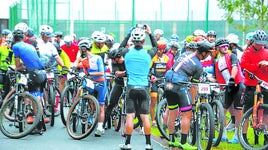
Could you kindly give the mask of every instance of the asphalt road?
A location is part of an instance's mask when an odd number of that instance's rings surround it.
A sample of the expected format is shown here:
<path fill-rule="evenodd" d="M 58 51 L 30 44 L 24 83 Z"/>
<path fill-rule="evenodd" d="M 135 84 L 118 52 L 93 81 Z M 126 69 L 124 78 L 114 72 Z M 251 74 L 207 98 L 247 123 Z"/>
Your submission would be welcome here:
<path fill-rule="evenodd" d="M 94 137 L 94 132 L 86 138 L 81 140 L 75 140 L 70 137 L 67 132 L 66 129 L 62 123 L 59 116 L 58 116 L 55 123 L 54 127 L 50 127 L 47 123 L 47 131 L 44 132 L 43 135 L 35 134 L 37 135 L 29 135 L 23 138 L 19 139 L 10 139 L 1 133 L 0 134 L 0 150 L 86 150 L 119 150 L 119 144 L 124 142 L 124 137 L 120 136 L 119 132 L 116 132 L 112 129 L 108 129 L 102 137 Z M 131 141 L 132 150 L 144 150 L 145 144 L 145 139 L 144 135 L 141 135 L 138 129 L 133 131 L 133 135 Z M 152 137 L 152 144 L 155 150 L 164 150 L 169 149 L 165 146 L 166 142 L 163 141 L 156 137 Z"/>

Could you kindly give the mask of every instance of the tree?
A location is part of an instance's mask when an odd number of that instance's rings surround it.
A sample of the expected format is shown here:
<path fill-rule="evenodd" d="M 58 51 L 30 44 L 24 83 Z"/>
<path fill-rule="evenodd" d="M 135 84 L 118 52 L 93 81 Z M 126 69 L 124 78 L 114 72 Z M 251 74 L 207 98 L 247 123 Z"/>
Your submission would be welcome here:
<path fill-rule="evenodd" d="M 267 23 L 268 25 L 268 0 L 218 0 L 219 3 L 218 6 L 223 9 L 226 10 L 225 16 L 223 16 L 227 19 L 228 23 L 234 25 L 234 27 L 244 32 L 246 32 L 254 28 L 266 30 L 268 29 Z M 244 21 L 241 23 L 234 24 L 233 21 L 234 21 L 236 16 L 240 17 L 240 19 Z"/>

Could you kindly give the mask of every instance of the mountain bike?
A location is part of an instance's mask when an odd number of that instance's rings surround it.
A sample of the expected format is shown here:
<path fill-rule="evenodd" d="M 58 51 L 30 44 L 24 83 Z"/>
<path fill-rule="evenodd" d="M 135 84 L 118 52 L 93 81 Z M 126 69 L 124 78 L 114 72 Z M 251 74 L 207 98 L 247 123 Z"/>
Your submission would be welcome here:
<path fill-rule="evenodd" d="M 257 79 L 258 83 L 255 89 L 253 103 L 253 107 L 246 111 L 243 115 L 239 124 L 238 131 L 238 138 L 240 142 L 240 144 L 244 149 L 253 150 L 267 150 L 268 148 L 268 142 L 267 144 L 268 136 L 268 126 L 265 121 L 267 114 L 268 106 L 268 104 L 264 104 L 264 96 L 262 93 L 263 90 L 268 90 L 268 83 L 260 79 L 248 70 L 244 70 L 250 74 L 250 78 L 255 79 L 253 78 Z M 244 131 L 247 130 L 246 135 L 246 137 L 243 136 L 243 131 Z M 255 138 L 252 138 L 253 133 L 255 136 Z"/>
<path fill-rule="evenodd" d="M 62 122 L 66 127 L 66 119 L 70 108 L 75 100 L 75 98 L 77 94 L 77 90 L 81 85 L 82 75 L 83 77 L 84 73 L 79 73 L 79 70 L 75 69 L 77 68 L 72 68 L 72 70 L 70 71 L 68 71 L 66 83 L 66 85 L 63 91 L 62 92 L 60 100 L 60 113 Z"/>
<path fill-rule="evenodd" d="M 10 80 L 15 80 L 14 88 L 8 93 L 3 102 L 3 104 L 0 111 L 0 129 L 4 135 L 10 138 L 16 139 L 24 137 L 31 133 L 35 128 L 40 121 L 41 117 L 41 109 L 39 101 L 25 90 L 25 85 L 26 87 L 29 81 L 29 74 L 20 72 L 13 69 L 14 68 L 8 67 L 14 72 L 15 76 L 15 78 Z M 26 119 L 28 115 L 32 115 L 34 116 L 34 120 L 31 124 L 26 122 Z"/>
<path fill-rule="evenodd" d="M 81 82 L 83 83 L 79 88 L 81 89 L 71 107 L 69 110 L 66 120 L 66 126 L 68 134 L 69 134 L 73 139 L 78 140 L 82 139 L 88 136 L 95 128 L 98 122 L 98 119 L 100 114 L 100 110 L 98 101 L 94 96 L 89 93 L 95 91 L 93 90 L 95 86 L 104 86 L 99 83 L 93 81 L 88 75 L 84 75 L 82 78 Z M 88 90 L 88 87 L 90 87 L 91 91 Z"/>

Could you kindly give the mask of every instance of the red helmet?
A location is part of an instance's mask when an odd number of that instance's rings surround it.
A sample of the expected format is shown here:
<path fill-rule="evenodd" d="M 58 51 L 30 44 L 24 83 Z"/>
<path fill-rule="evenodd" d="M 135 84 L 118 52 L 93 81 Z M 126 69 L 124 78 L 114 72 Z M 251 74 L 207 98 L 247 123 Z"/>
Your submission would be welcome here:
<path fill-rule="evenodd" d="M 158 41 L 157 44 L 158 49 L 166 49 L 167 45 L 167 43 L 163 41 Z"/>

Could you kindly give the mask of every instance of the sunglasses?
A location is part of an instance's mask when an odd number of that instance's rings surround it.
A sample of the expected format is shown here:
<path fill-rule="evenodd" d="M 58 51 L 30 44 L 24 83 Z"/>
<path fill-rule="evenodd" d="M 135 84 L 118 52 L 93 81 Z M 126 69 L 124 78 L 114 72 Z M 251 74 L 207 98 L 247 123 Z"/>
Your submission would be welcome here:
<path fill-rule="evenodd" d="M 228 44 L 224 44 L 219 46 L 222 48 L 225 48 L 230 46 Z"/>

